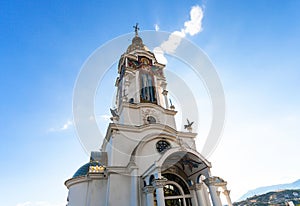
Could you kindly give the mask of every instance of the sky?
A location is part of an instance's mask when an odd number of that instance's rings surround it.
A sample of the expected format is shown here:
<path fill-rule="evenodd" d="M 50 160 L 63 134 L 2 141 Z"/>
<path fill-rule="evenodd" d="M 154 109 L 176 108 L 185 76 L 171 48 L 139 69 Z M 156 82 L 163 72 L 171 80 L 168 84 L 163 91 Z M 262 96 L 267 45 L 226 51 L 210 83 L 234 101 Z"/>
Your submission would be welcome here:
<path fill-rule="evenodd" d="M 0 61 L 1 65 L 0 86 L 1 101 L 0 106 L 0 186 L 0 194 L 1 205 L 14 206 L 60 206 L 66 204 L 67 192 L 64 181 L 71 177 L 78 168 L 89 160 L 89 156 L 82 147 L 73 124 L 72 103 L 73 90 L 77 77 L 84 62 L 96 49 L 110 40 L 131 32 L 134 36 L 132 27 L 138 21 L 141 30 L 155 30 L 171 32 L 178 32 L 197 45 L 207 54 L 214 65 L 223 85 L 226 101 L 226 121 L 220 142 L 212 155 L 208 158 L 212 163 L 212 173 L 227 180 L 233 201 L 237 199 L 249 190 L 261 186 L 290 182 L 299 179 L 300 166 L 297 162 L 300 152 L 300 126 L 300 97 L 299 93 L 300 65 L 299 51 L 300 45 L 300 14 L 298 10 L 300 2 L 296 0 L 279 1 L 263 0 L 237 0 L 219 1 L 215 0 L 197 1 L 94 1 L 11 1 L 0 1 Z M 209 126 L 209 115 L 208 94 L 199 95 L 199 111 L 203 113 L 197 140 L 197 147 L 201 148 L 206 131 Z M 96 112 L 104 120 L 99 120 L 102 127 L 106 126 L 109 109 L 100 101 L 111 102 L 110 98 L 104 98 L 100 91 L 97 95 L 96 102 L 100 102 Z M 180 68 L 175 60 L 168 59 L 168 70 L 181 74 Z M 107 82 L 116 78 L 118 72 L 112 68 L 108 75 Z M 190 15 L 192 8 L 200 8 L 202 15 L 196 12 L 194 19 Z M 109 84 L 114 87 L 114 81 Z"/>

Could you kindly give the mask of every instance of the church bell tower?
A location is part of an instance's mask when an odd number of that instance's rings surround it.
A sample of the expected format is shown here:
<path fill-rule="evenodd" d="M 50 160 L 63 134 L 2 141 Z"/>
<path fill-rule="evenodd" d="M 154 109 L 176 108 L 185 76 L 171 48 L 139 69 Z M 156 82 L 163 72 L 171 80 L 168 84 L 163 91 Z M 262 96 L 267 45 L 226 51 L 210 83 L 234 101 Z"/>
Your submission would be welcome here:
<path fill-rule="evenodd" d="M 158 63 L 153 53 L 144 45 L 142 40 L 138 33 L 138 29 L 136 26 L 135 31 L 135 36 L 132 41 L 127 50 L 120 58 L 118 66 L 118 76 L 115 84 L 117 88 L 116 110 L 118 117 L 113 119 L 120 124 L 129 124 L 139 126 L 146 124 L 163 122 L 165 124 L 175 129 L 176 129 L 174 117 L 175 113 L 173 104 L 169 107 L 166 87 L 167 85 L 163 70 L 165 65 Z"/>
<path fill-rule="evenodd" d="M 135 33 L 132 42 L 121 56 L 117 68 L 118 73 L 115 84 L 117 90 L 115 108 L 111 110 L 112 117 L 100 150 L 91 153 L 90 161 L 78 169 L 72 178 L 68 179 L 65 184 L 69 190 L 68 199 L 68 206 L 156 206 L 222 206 L 220 195 L 225 195 L 228 206 L 232 205 L 228 191 L 226 187 L 227 183 L 222 178 L 211 175 L 211 163 L 196 150 L 195 139 L 198 135 L 192 132 L 191 124 L 187 124 L 187 131 L 178 131 L 176 127 L 175 118 L 176 113 L 174 105 L 168 105 L 168 98 L 167 82 L 164 72 L 165 65 L 157 62 L 155 56 L 144 44 L 138 33 L 138 25 L 135 25 Z"/>

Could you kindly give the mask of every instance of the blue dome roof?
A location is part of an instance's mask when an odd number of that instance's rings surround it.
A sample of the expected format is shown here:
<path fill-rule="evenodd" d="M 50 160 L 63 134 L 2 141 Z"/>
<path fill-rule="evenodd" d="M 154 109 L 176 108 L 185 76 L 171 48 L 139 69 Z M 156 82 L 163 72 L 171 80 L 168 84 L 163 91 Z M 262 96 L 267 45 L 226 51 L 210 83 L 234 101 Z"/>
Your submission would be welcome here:
<path fill-rule="evenodd" d="M 78 169 L 75 173 L 72 178 L 75 178 L 80 176 L 84 176 L 88 174 L 90 166 L 101 166 L 103 165 L 99 162 L 95 161 L 91 162 L 85 164 Z"/>

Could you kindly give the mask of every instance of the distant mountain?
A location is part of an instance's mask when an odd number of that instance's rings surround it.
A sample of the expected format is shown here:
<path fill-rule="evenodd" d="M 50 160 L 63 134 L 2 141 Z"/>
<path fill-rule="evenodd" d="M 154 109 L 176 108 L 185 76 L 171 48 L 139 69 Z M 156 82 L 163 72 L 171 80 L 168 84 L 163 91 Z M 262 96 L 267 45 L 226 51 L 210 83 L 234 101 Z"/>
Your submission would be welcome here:
<path fill-rule="evenodd" d="M 260 187 L 253 190 L 248 191 L 248 192 L 241 197 L 240 197 L 238 201 L 244 200 L 249 197 L 251 197 L 255 195 L 259 195 L 267 193 L 273 191 L 283 190 L 290 189 L 300 189 L 300 179 L 292 183 L 282 184 L 275 185 L 269 186 Z"/>
<path fill-rule="evenodd" d="M 300 204 L 300 189 L 296 189 L 291 190 L 283 190 L 271 192 L 265 193 L 267 194 L 257 195 L 253 196 L 242 201 L 233 203 L 234 206 L 288 206 L 299 206 Z"/>

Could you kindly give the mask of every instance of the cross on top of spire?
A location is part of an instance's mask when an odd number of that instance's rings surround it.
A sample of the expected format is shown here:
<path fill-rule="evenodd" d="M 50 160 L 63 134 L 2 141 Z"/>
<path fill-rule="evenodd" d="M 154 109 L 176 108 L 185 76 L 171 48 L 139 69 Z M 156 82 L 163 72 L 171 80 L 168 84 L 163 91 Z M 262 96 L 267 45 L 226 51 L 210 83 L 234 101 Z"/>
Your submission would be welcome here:
<path fill-rule="evenodd" d="M 136 25 L 132 27 L 135 29 L 135 35 L 138 36 L 138 30 L 141 28 L 138 27 L 138 23 L 136 23 Z"/>

